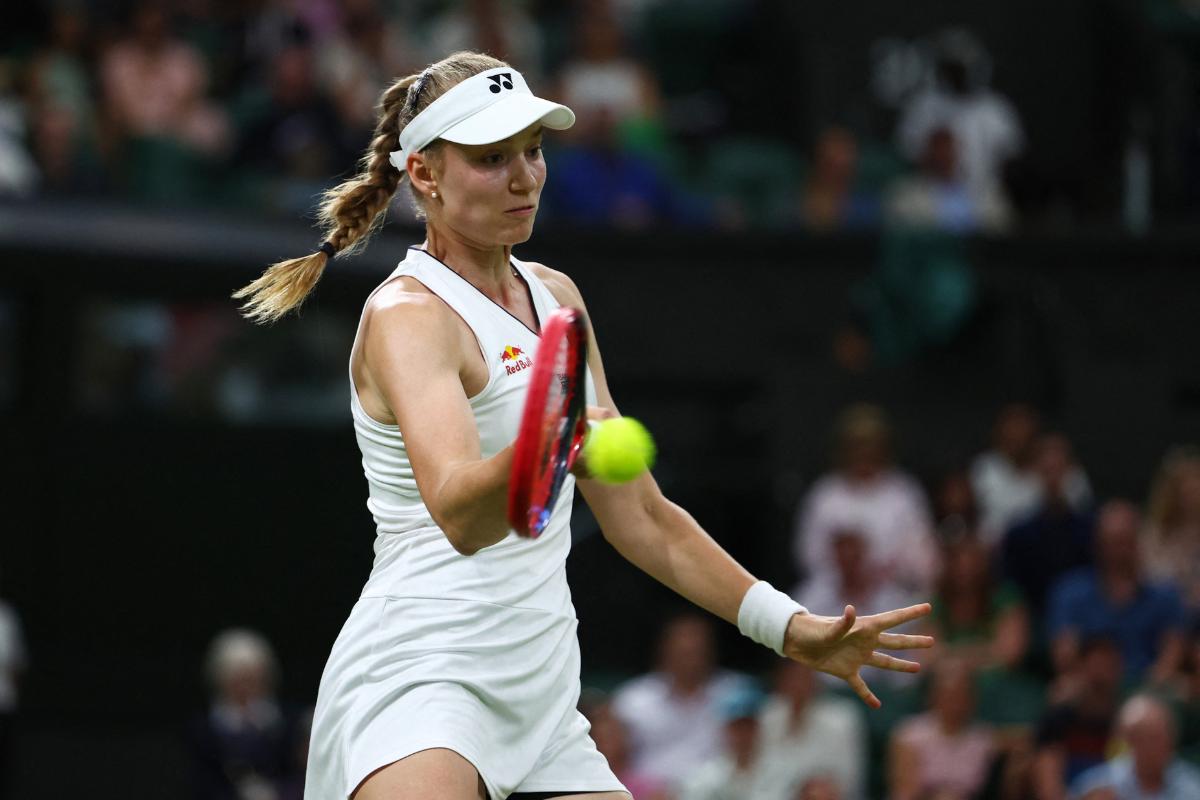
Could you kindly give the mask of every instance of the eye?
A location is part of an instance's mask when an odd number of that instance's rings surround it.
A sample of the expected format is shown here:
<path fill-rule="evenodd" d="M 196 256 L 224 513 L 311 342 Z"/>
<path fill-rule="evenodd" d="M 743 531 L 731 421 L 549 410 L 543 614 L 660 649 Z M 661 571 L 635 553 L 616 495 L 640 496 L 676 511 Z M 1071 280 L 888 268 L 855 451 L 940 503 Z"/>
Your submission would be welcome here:
<path fill-rule="evenodd" d="M 504 162 L 504 155 L 501 153 L 495 152 L 485 155 L 481 160 L 488 165 L 498 165 Z"/>
<path fill-rule="evenodd" d="M 542 150 L 542 145 L 539 143 L 531 147 L 528 152 L 529 156 L 536 158 L 541 154 Z"/>

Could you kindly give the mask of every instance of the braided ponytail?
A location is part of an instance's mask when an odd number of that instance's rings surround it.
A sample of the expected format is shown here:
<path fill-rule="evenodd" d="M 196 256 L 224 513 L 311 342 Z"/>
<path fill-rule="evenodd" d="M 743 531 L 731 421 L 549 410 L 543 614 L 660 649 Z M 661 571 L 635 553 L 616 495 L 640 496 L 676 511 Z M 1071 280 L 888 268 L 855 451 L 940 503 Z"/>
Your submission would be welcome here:
<path fill-rule="evenodd" d="M 379 105 L 380 116 L 370 144 L 360 161 L 360 171 L 356 176 L 326 191 L 318 212 L 318 219 L 326 241 L 316 253 L 274 263 L 258 278 L 233 294 L 233 298 L 246 301 L 240 310 L 248 319 L 262 323 L 275 321 L 302 303 L 316 284 L 334 253 L 357 252 L 383 223 L 388 206 L 405 173 L 392 166 L 389 159 L 390 152 L 398 147 L 399 133 L 417 114 L 443 93 L 467 78 L 489 69 L 506 66 L 503 62 L 479 53 L 458 52 L 432 65 L 422 73 L 398 79 L 382 94 Z M 424 198 L 413 188 L 413 195 L 419 211 L 423 208 Z"/>

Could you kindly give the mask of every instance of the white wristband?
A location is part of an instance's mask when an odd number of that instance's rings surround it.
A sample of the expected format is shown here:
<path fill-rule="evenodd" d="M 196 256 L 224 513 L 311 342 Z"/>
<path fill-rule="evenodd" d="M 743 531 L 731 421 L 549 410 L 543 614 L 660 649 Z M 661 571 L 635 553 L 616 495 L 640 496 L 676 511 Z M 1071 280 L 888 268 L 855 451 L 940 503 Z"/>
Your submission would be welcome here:
<path fill-rule="evenodd" d="M 786 594 L 777 590 L 765 581 L 759 581 L 748 590 L 741 603 L 738 614 L 738 626 L 740 631 L 749 638 L 772 649 L 780 655 L 784 655 L 783 649 L 787 627 L 793 615 L 799 613 L 807 613 L 807 609 Z"/>

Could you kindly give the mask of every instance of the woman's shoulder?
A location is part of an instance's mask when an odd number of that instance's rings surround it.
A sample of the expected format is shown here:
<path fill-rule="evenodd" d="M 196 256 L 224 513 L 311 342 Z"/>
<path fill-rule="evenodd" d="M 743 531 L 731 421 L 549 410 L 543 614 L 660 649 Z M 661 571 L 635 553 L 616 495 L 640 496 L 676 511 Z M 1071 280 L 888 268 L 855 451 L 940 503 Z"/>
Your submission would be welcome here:
<path fill-rule="evenodd" d="M 521 263 L 537 278 L 541 281 L 561 305 L 583 306 L 582 296 L 576 284 L 568 275 L 538 262 L 522 261 Z"/>
<path fill-rule="evenodd" d="M 401 332 L 417 330 L 425 332 L 447 326 L 448 331 L 453 325 L 453 313 L 443 300 L 417 280 L 409 276 L 398 276 L 381 285 L 372 294 L 364 307 L 363 318 L 364 335 L 370 336 L 373 330 L 387 337 Z"/>

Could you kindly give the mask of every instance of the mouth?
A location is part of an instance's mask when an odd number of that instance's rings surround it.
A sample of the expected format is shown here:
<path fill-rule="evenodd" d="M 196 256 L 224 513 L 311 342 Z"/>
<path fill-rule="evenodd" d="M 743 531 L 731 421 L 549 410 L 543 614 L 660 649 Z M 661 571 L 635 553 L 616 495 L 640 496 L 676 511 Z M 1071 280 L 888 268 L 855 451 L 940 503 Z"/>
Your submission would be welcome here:
<path fill-rule="evenodd" d="M 512 208 L 505 211 L 506 214 L 517 216 L 531 216 L 537 208 L 533 205 L 526 205 L 523 206 Z"/>

